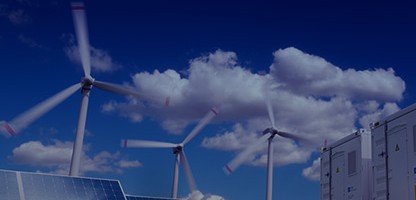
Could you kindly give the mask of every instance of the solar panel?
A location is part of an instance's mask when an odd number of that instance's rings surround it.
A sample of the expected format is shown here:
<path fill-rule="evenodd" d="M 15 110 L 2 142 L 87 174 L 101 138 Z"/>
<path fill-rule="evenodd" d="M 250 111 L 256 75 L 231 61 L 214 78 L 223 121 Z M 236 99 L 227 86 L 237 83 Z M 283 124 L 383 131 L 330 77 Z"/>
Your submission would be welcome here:
<path fill-rule="evenodd" d="M 110 180 L 90 178 L 73 177 L 43 174 L 21 172 L 3 171 L 0 170 L 0 200 L 60 200 L 126 200 L 125 196 L 120 184 L 117 180 Z"/>
<path fill-rule="evenodd" d="M 126 195 L 127 200 L 180 200 L 178 199 L 166 198 L 158 197 L 154 197 L 138 196 Z"/>

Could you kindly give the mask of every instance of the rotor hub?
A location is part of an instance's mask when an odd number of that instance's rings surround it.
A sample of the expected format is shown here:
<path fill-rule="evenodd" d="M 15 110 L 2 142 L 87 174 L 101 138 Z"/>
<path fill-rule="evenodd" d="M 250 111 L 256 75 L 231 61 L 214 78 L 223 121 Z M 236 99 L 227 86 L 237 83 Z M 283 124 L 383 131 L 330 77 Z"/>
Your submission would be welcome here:
<path fill-rule="evenodd" d="M 177 146 L 172 148 L 173 152 L 173 154 L 177 154 L 182 152 L 183 150 L 183 146 L 179 145 Z"/>
<path fill-rule="evenodd" d="M 276 129 L 272 128 L 268 128 L 263 131 L 263 135 L 270 133 L 272 136 L 272 137 L 278 134 L 278 131 Z"/>
<path fill-rule="evenodd" d="M 84 77 L 84 79 L 83 77 L 81 81 L 82 87 L 82 93 L 83 91 L 87 91 L 91 90 L 91 89 L 93 85 L 94 79 L 91 77 Z"/>

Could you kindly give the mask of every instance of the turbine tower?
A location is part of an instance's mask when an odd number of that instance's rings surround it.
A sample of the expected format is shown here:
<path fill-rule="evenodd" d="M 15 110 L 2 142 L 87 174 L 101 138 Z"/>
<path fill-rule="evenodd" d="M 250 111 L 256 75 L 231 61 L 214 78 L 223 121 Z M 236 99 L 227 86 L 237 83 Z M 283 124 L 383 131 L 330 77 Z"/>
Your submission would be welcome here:
<path fill-rule="evenodd" d="M 257 150 L 259 146 L 264 144 L 268 140 L 268 146 L 267 169 L 266 192 L 266 200 L 272 200 L 273 168 L 273 146 L 272 142 L 276 135 L 298 141 L 302 142 L 309 143 L 309 140 L 303 138 L 289 133 L 277 130 L 275 123 L 274 114 L 272 106 L 269 97 L 266 102 L 269 116 L 269 119 L 271 123 L 271 127 L 267 128 L 263 131 L 263 135 L 259 139 L 249 146 L 239 154 L 235 158 L 225 165 L 224 170 L 229 175 L 233 173 L 243 162 L 247 161 L 252 154 Z"/>
<path fill-rule="evenodd" d="M 190 168 L 184 152 L 184 146 L 194 138 L 202 129 L 204 127 L 217 115 L 218 115 L 218 111 L 212 108 L 205 116 L 181 143 L 177 144 L 173 143 L 153 141 L 139 140 L 128 140 L 126 139 L 121 141 L 122 147 L 129 148 L 172 148 L 173 152 L 175 156 L 173 181 L 171 194 L 171 198 L 175 199 L 177 198 L 178 182 L 179 169 L 179 165 L 182 161 L 182 163 L 187 180 L 188 185 L 190 192 L 194 192 L 197 188 Z"/>
<path fill-rule="evenodd" d="M 42 102 L 8 122 L 2 121 L 0 123 L 0 131 L 4 133 L 7 136 L 14 136 L 28 126 L 34 121 L 42 116 L 80 89 L 82 95 L 80 108 L 76 132 L 76 136 L 73 148 L 70 171 L 69 176 L 78 176 L 84 136 L 89 98 L 90 93 L 93 86 L 99 89 L 122 95 L 138 97 L 151 102 L 158 102 L 151 98 L 147 97 L 136 90 L 119 85 L 95 80 L 91 75 L 90 49 L 89 44 L 86 18 L 85 14 L 84 3 L 76 3 L 71 3 L 76 34 L 81 61 L 84 73 L 84 77 L 81 79 L 81 83 L 77 83 L 67 88 Z"/>

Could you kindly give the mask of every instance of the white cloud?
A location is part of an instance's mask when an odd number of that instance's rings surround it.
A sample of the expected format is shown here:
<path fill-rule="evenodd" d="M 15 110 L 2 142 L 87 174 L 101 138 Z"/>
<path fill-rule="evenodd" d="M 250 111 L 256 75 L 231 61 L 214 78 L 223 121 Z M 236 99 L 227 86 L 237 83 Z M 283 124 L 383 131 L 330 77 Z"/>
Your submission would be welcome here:
<path fill-rule="evenodd" d="M 118 112 L 120 116 L 125 117 L 129 119 L 133 122 L 141 122 L 143 118 L 143 113 L 142 115 L 140 111 L 144 108 L 142 102 L 138 101 L 137 100 L 133 98 L 129 98 L 128 102 L 125 103 L 113 101 L 110 101 L 102 105 L 102 112 L 107 113 Z"/>
<path fill-rule="evenodd" d="M 111 101 L 102 105 L 102 112 L 111 112 L 115 111 L 117 106 L 117 102 Z"/>
<path fill-rule="evenodd" d="M 139 161 L 135 160 L 133 161 L 122 159 L 124 160 L 121 160 L 117 163 L 119 167 L 124 168 L 134 168 L 142 166 L 142 165 Z"/>
<path fill-rule="evenodd" d="M 309 167 L 304 169 L 302 172 L 303 176 L 311 180 L 315 181 L 319 181 L 320 179 L 320 158 L 314 160 L 312 166 Z"/>
<path fill-rule="evenodd" d="M 36 166 L 41 166 L 50 167 L 69 163 L 72 153 L 72 142 L 65 142 L 55 141 L 56 144 L 44 146 L 41 142 L 37 141 L 31 141 L 22 144 L 13 150 L 12 158 L 16 163 L 21 164 L 30 164 Z"/>
<path fill-rule="evenodd" d="M 261 136 L 259 134 L 270 125 L 265 104 L 266 96 L 270 98 L 275 112 L 276 124 L 279 129 L 305 137 L 320 145 L 325 139 L 330 143 L 347 135 L 358 129 L 357 124 L 385 116 L 398 109 L 396 103 L 402 99 L 405 88 L 405 83 L 400 77 L 396 76 L 393 69 L 378 69 L 360 70 L 350 69 L 344 70 L 330 63 L 323 58 L 305 53 L 295 48 L 280 49 L 274 53 L 274 61 L 270 67 L 270 72 L 260 75 L 239 65 L 236 53 L 219 50 L 209 54 L 190 60 L 186 76 L 173 70 L 168 70 L 161 72 L 156 70 L 152 73 L 144 72 L 138 73 L 132 76 L 132 85 L 145 94 L 161 101 L 170 95 L 170 106 L 162 109 L 144 104 L 137 101 L 118 102 L 111 105 L 111 110 L 121 112 L 125 117 L 134 114 L 140 116 L 150 116 L 161 121 L 164 128 L 171 133 L 180 133 L 190 123 L 198 121 L 211 106 L 216 106 L 220 112 L 215 122 L 227 121 L 235 122 L 233 129 L 220 132 L 215 136 L 205 138 L 202 145 L 207 148 L 230 151 L 237 153 Z M 295 163 L 305 163 L 315 149 L 303 146 L 288 140 L 276 137 L 275 148 L 275 164 L 280 165 Z M 259 166 L 263 166 L 265 162 L 265 145 L 258 150 L 246 164 Z"/>
<path fill-rule="evenodd" d="M 203 193 L 197 190 L 192 192 L 188 195 L 188 196 L 183 199 L 186 200 L 224 200 L 226 199 L 222 197 L 217 195 L 209 194 L 201 194 Z"/>
<path fill-rule="evenodd" d="M 240 152 L 252 144 L 262 136 L 258 127 L 267 127 L 268 121 L 253 120 L 248 122 L 248 125 L 244 126 L 241 124 L 234 125 L 233 131 L 207 138 L 203 138 L 202 146 L 206 148 Z M 273 143 L 275 152 L 273 161 L 275 165 L 280 166 L 295 163 L 303 163 L 307 161 L 311 153 L 311 148 L 303 148 L 292 141 L 281 137 L 276 137 Z M 252 155 L 249 155 L 245 163 L 254 166 L 266 166 L 267 162 L 267 142 L 257 148 Z"/>
<path fill-rule="evenodd" d="M 9 157 L 17 164 L 31 165 L 37 167 L 45 167 L 49 169 L 54 173 L 63 174 L 68 174 L 72 154 L 73 142 L 62 142 L 54 139 L 53 144 L 44 145 L 39 141 L 30 141 L 22 144 L 14 149 L 13 154 Z M 122 173 L 123 168 L 141 167 L 141 163 L 136 160 L 129 160 L 122 158 L 120 152 L 113 153 L 102 151 L 93 156 L 86 155 L 89 150 L 89 145 L 84 145 L 81 161 L 80 173 L 92 172 L 107 173 L 113 172 L 118 173 Z"/>
<path fill-rule="evenodd" d="M 190 61 L 189 76 L 183 79 L 180 74 L 172 70 L 167 70 L 161 73 L 156 70 L 151 74 L 147 72 L 138 73 L 132 77 L 134 86 L 141 92 L 155 99 L 163 101 L 169 96 L 170 104 L 168 108 L 158 109 L 137 107 L 136 103 L 127 102 L 130 107 L 129 112 L 150 115 L 158 118 L 163 121 L 168 120 L 162 124 L 168 131 L 176 133 L 181 132 L 183 128 L 191 122 L 197 121 L 213 106 L 217 106 L 221 113 L 221 118 L 232 119 L 240 119 L 250 115 L 258 115 L 262 114 L 261 110 L 264 106 L 259 109 L 258 105 L 263 102 L 262 95 L 263 88 L 266 78 L 262 76 L 254 74 L 247 70 L 237 65 L 237 59 L 235 53 L 225 52 L 219 50 L 214 53 Z M 126 104 L 119 104 L 120 111 L 124 113 Z M 171 126 L 176 123 L 181 125 Z"/>
<path fill-rule="evenodd" d="M 383 119 L 388 116 L 400 110 L 400 109 L 397 104 L 393 103 L 386 103 L 382 108 L 378 108 L 378 107 L 372 112 L 369 113 L 369 114 L 362 116 L 359 120 L 359 122 L 361 126 L 366 128 L 369 129 L 370 127 L 369 128 L 370 123 L 378 122 L 378 121 Z"/>
<path fill-rule="evenodd" d="M 94 47 L 90 45 L 90 46 L 90 47 L 91 69 L 97 72 L 110 72 L 118 69 L 122 66 L 121 65 L 114 61 L 107 51 L 100 49 Z M 68 46 L 64 48 L 64 50 L 69 59 L 73 62 L 79 64 L 81 64 L 80 56 L 79 52 L 78 47 L 74 38 L 75 37 L 71 35 L 69 36 L 68 37 Z"/>
<path fill-rule="evenodd" d="M 274 53 L 275 61 L 270 67 L 270 71 L 278 83 L 280 83 L 282 88 L 301 95 L 307 95 L 332 97 L 336 96 L 343 97 L 353 100 L 396 101 L 402 99 L 402 94 L 405 88 L 405 82 L 399 77 L 395 76 L 393 68 L 368 70 L 358 71 L 354 69 L 343 70 L 320 57 L 305 53 L 295 48 L 291 48 L 281 49 Z"/>

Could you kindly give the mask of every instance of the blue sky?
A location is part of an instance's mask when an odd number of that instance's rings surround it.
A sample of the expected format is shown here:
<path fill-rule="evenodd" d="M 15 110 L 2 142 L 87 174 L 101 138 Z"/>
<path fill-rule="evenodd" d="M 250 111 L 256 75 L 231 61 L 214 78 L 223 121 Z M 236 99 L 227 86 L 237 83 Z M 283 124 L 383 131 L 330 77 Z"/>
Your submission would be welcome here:
<path fill-rule="evenodd" d="M 125 138 L 162 141 L 180 143 L 201 118 L 215 105 L 220 114 L 207 127 L 186 146 L 186 153 L 199 189 L 203 194 L 214 194 L 230 199 L 248 200 L 265 198 L 265 145 L 231 176 L 225 175 L 221 168 L 245 147 L 254 141 L 269 124 L 265 103 L 264 87 L 269 84 L 274 88 L 270 94 L 279 128 L 303 136 L 321 145 L 325 139 L 331 142 L 413 103 L 415 98 L 414 69 L 416 12 L 412 1 L 379 1 L 375 2 L 345 1 L 240 2 L 236 1 L 185 2 L 156 1 L 148 2 L 124 1 L 85 1 L 93 63 L 92 75 L 95 79 L 131 86 L 151 97 L 163 101 L 166 96 L 171 96 L 171 104 L 168 109 L 95 89 L 91 93 L 87 122 L 87 132 L 81 170 L 85 176 L 116 178 L 120 180 L 127 193 L 151 196 L 170 196 L 174 157 L 170 149 L 122 149 L 118 143 Z M 0 91 L 2 95 L 0 107 L 0 120 L 8 121 L 50 96 L 80 81 L 83 73 L 77 54 L 70 3 L 65 1 L 48 1 L 20 0 L 0 2 L 0 64 L 1 68 Z M 68 99 L 12 138 L 1 137 L 0 168 L 14 170 L 67 173 L 81 95 L 77 92 Z M 274 199 L 319 199 L 319 183 L 316 179 L 318 151 L 288 140 L 276 139 L 275 147 Z M 181 170 L 179 196 L 188 196 L 185 178 Z"/>

